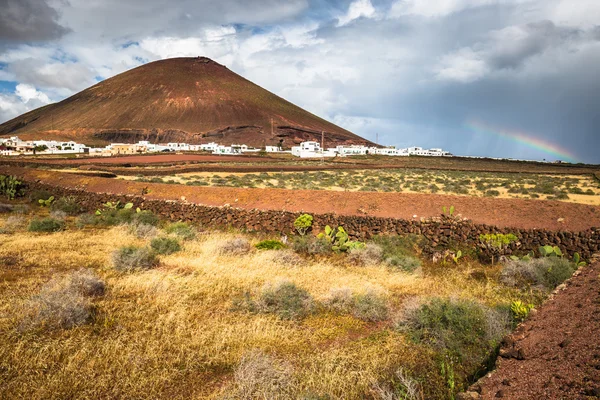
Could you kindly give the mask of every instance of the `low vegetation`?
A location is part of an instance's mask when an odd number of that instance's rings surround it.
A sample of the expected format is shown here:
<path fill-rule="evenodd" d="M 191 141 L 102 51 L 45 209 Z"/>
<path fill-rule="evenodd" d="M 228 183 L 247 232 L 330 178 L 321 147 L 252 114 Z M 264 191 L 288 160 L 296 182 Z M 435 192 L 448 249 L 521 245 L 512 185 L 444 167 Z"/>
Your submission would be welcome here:
<path fill-rule="evenodd" d="M 158 260 L 154 251 L 148 247 L 124 246 L 113 252 L 112 258 L 113 266 L 117 271 L 128 272 L 138 270 L 150 269 L 158 265 Z"/>
<path fill-rule="evenodd" d="M 482 265 L 470 251 L 457 263 L 434 263 L 422 253 L 423 239 L 417 235 L 381 236 L 353 246 L 348 231 L 330 228 L 320 238 L 307 227 L 286 242 L 234 232 L 199 231 L 188 222 L 164 223 L 151 213 L 121 204 L 105 204 L 98 213 L 75 216 L 74 200 L 58 198 L 50 207 L 32 206 L 28 212 L 0 214 L 0 308 L 5 318 L 0 318 L 0 398 L 109 398 L 172 397 L 176 398 L 449 399 L 487 370 L 502 338 L 584 261 L 573 255 L 573 262 L 553 248 L 536 251 L 545 257 L 502 261 L 501 265 Z M 509 244 L 513 238 L 483 237 L 482 242 Z M 63 212 L 62 218 L 47 217 L 51 213 Z"/>
<path fill-rule="evenodd" d="M 521 173 L 479 172 L 444 170 L 438 171 L 406 168 L 402 169 L 368 170 L 341 170 L 309 172 L 216 174 L 186 174 L 163 177 L 139 177 L 139 181 L 160 183 L 183 184 L 194 186 L 214 186 L 274 188 L 320 190 L 368 191 L 379 192 L 406 192 L 468 195 L 482 197 L 506 197 L 553 200 L 563 200 L 600 203 L 598 185 L 593 175 L 560 175 Z"/>

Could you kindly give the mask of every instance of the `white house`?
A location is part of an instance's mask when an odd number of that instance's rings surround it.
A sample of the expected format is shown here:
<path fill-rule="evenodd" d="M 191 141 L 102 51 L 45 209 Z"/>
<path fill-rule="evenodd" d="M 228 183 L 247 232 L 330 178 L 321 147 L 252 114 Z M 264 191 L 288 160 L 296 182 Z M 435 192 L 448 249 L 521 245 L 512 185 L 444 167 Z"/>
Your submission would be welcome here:
<path fill-rule="evenodd" d="M 301 142 L 300 146 L 296 146 L 292 147 L 292 155 L 302 158 L 309 158 L 330 157 L 334 157 L 338 155 L 337 149 L 331 149 L 325 150 L 321 149 L 320 144 L 315 141 L 308 141 L 306 142 Z"/>

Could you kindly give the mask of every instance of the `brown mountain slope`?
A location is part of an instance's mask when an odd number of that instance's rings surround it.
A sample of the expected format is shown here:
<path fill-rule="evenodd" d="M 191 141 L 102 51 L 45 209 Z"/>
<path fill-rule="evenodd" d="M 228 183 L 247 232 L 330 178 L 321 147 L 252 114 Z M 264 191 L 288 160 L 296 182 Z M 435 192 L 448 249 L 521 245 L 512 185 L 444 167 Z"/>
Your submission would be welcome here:
<path fill-rule="evenodd" d="M 110 142 L 135 142 L 139 140 L 150 140 L 154 142 L 185 141 L 192 143 L 201 143 L 215 141 L 223 144 L 240 143 L 257 146 L 277 143 L 282 139 L 286 146 L 305 140 L 321 138 L 321 131 L 325 131 L 325 141 L 330 145 L 338 143 L 370 143 L 364 139 L 308 112 L 258 86 L 208 58 L 174 58 L 149 63 L 103 81 L 60 102 L 31 111 L 0 125 L 0 136 L 18 135 L 23 139 L 41 138 L 72 139 L 91 144 Z"/>

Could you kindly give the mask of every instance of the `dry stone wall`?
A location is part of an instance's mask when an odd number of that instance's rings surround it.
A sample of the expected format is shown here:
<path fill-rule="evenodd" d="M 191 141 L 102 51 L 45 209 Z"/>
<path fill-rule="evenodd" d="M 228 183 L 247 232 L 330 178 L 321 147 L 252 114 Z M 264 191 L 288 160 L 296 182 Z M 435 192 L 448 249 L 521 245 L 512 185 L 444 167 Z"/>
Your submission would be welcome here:
<path fill-rule="evenodd" d="M 426 239 L 425 252 L 430 253 L 443 249 L 474 247 L 481 254 L 491 256 L 518 254 L 524 254 L 543 245 L 558 245 L 564 253 L 571 255 L 577 251 L 586 260 L 594 253 L 600 251 L 600 228 L 594 228 L 580 232 L 556 231 L 502 228 L 474 223 L 470 221 L 445 217 L 423 221 L 365 216 L 354 216 L 331 214 L 314 214 L 313 230 L 318 231 L 327 225 L 344 227 L 354 239 L 364 240 L 380 234 L 402 235 L 411 234 L 421 235 Z M 94 211 L 107 201 L 133 202 L 135 206 L 152 212 L 166 219 L 174 221 L 186 221 L 214 228 L 235 228 L 251 232 L 258 232 L 294 234 L 293 223 L 300 213 L 270 210 L 243 209 L 224 206 L 220 207 L 207 206 L 180 201 L 171 201 L 147 199 L 142 196 L 120 195 L 90 192 L 32 182 L 28 182 L 29 190 L 42 189 L 50 191 L 55 197 L 66 196 L 76 196 L 84 209 Z M 520 239 L 499 252 L 487 248 L 479 241 L 479 235 L 489 233 L 512 233 Z"/>

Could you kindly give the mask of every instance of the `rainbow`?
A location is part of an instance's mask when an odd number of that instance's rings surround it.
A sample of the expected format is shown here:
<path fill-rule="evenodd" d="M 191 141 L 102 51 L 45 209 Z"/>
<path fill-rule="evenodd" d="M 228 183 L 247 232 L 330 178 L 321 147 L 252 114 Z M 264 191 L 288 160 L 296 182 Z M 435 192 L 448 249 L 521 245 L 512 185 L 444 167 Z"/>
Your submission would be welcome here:
<path fill-rule="evenodd" d="M 555 157 L 558 159 L 574 163 L 580 162 L 575 154 L 567 148 L 562 147 L 543 139 L 521 132 L 513 131 L 506 129 L 494 127 L 480 121 L 471 119 L 465 123 L 465 127 L 474 132 L 496 136 L 511 140 L 517 143 L 522 144 L 534 149 Z"/>

